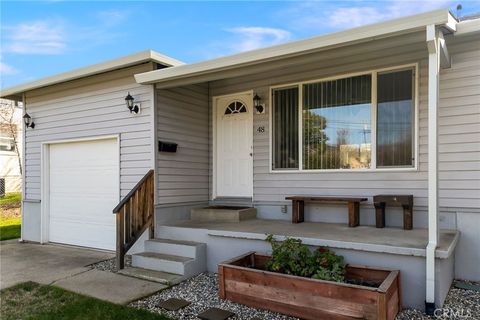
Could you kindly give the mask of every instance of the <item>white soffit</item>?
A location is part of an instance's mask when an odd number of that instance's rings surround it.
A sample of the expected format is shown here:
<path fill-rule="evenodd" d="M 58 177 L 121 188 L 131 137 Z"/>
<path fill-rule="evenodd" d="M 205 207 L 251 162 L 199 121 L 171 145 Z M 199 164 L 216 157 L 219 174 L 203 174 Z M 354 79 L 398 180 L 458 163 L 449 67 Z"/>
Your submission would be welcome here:
<path fill-rule="evenodd" d="M 178 66 L 183 64 L 183 62 L 150 50 L 143 51 L 115 59 L 81 68 L 71 71 L 52 76 L 30 82 L 5 89 L 0 91 L 0 97 L 3 98 L 19 99 L 24 92 L 56 84 L 90 76 L 110 71 L 135 65 L 146 62 L 152 61 L 168 67 L 173 66 Z"/>
<path fill-rule="evenodd" d="M 455 31 L 456 21 L 447 8 L 387 21 L 342 31 L 313 38 L 246 52 L 207 61 L 147 72 L 135 75 L 136 81 L 141 84 L 148 84 L 157 83 L 157 87 L 169 88 L 169 81 L 199 76 L 205 76 L 214 73 L 286 58 L 314 52 L 391 36 L 413 32 L 423 29 L 428 25 L 442 26 L 450 31 Z"/>

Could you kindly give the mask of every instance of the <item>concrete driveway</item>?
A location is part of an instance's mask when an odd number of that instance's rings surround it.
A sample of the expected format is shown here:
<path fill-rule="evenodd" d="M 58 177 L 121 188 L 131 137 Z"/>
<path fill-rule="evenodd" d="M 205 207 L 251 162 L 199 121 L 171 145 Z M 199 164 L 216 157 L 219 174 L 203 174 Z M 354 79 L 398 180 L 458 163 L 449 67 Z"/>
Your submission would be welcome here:
<path fill-rule="evenodd" d="M 62 287 L 68 290 L 116 303 L 126 303 L 151 294 L 164 288 L 162 284 L 138 279 L 106 271 L 95 270 L 87 266 L 93 263 L 115 257 L 113 253 L 58 245 L 44 245 L 18 242 L 18 240 L 0 241 L 0 289 L 6 288 L 22 282 L 30 281 Z"/>

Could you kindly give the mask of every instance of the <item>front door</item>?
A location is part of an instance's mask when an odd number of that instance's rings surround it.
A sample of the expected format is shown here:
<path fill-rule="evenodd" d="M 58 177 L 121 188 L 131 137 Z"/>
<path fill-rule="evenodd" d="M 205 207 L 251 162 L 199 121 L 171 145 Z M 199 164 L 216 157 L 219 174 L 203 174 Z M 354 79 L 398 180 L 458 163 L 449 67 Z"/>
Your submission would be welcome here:
<path fill-rule="evenodd" d="M 242 94 L 234 95 L 216 98 L 216 197 L 252 197 L 253 193 L 253 112 L 252 108 L 253 104 L 253 98 L 251 93 L 246 93 Z"/>

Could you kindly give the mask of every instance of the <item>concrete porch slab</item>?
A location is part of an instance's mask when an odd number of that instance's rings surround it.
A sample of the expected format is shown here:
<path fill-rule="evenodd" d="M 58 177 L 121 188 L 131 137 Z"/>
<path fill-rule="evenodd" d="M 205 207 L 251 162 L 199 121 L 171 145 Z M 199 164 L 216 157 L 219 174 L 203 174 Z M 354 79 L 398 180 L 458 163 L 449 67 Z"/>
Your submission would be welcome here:
<path fill-rule="evenodd" d="M 415 228 L 411 230 L 406 230 L 399 228 L 377 228 L 370 226 L 362 226 L 351 228 L 344 224 L 340 224 L 316 222 L 306 222 L 294 224 L 288 221 L 280 220 L 250 219 L 236 223 L 186 220 L 172 222 L 164 225 L 170 227 L 187 228 L 205 230 L 209 236 L 241 239 L 264 240 L 267 234 L 274 234 L 276 239 L 281 240 L 285 237 L 292 237 L 301 239 L 306 244 L 316 246 L 325 246 L 342 249 L 350 249 L 364 251 L 424 257 L 428 239 L 428 230 Z M 458 241 L 459 232 L 455 230 L 440 230 L 439 243 L 436 252 L 436 257 L 445 259 L 451 256 Z"/>
<path fill-rule="evenodd" d="M 55 282 L 54 281 L 53 285 L 78 293 L 119 304 L 124 304 L 152 294 L 167 287 L 159 283 L 142 280 L 110 272 L 93 269 Z"/>

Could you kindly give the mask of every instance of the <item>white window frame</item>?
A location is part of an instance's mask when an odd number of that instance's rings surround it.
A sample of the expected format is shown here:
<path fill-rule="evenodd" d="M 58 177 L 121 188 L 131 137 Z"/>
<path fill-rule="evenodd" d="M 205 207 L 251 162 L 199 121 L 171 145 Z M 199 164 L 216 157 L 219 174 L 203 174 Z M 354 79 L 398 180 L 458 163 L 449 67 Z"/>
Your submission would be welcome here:
<path fill-rule="evenodd" d="M 15 145 L 13 144 L 13 140 L 15 140 L 11 137 L 4 136 L 0 136 L 0 139 L 3 139 L 11 141 L 10 147 L 11 145 L 12 147 L 12 149 L 10 150 L 0 150 L 0 154 L 7 155 L 12 155 L 16 154 Z"/>
<path fill-rule="evenodd" d="M 419 165 L 419 91 L 419 63 L 413 63 L 384 68 L 368 70 L 360 72 L 350 73 L 305 81 L 281 84 L 269 87 L 269 95 L 271 111 L 269 114 L 269 173 L 328 173 L 353 172 L 357 173 L 364 172 L 405 172 L 418 171 Z M 371 159 L 370 168 L 352 169 L 303 169 L 303 140 L 302 136 L 303 130 L 303 85 L 305 84 L 329 81 L 358 76 L 369 74 L 372 76 L 371 113 Z M 413 99 L 414 107 L 414 121 L 413 128 L 414 132 L 413 153 L 414 159 L 412 167 L 395 167 L 387 168 L 385 167 L 377 168 L 376 164 L 377 106 L 377 74 L 379 73 L 406 70 L 410 68 L 414 70 L 414 95 Z M 272 96 L 274 90 L 279 89 L 296 87 L 297 85 L 299 89 L 298 111 L 299 113 L 298 135 L 299 143 L 299 168 L 281 169 L 273 169 L 273 163 L 274 153 L 273 146 L 273 119 L 274 109 Z"/>

